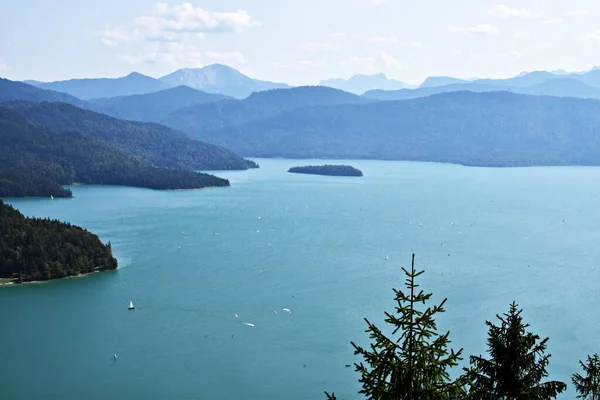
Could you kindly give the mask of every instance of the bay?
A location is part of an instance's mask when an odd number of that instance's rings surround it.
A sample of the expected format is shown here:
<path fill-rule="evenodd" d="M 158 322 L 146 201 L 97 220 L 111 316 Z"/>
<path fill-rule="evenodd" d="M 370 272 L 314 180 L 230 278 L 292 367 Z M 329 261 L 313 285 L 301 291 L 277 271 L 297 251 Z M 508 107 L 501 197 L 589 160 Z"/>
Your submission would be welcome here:
<path fill-rule="evenodd" d="M 411 254 L 416 252 L 417 266 L 426 270 L 421 286 L 438 300 L 449 298 L 439 328 L 451 331 L 452 346 L 465 348 L 465 355 L 484 353 L 486 336 L 484 321 L 506 311 L 512 299 L 519 303 L 533 331 L 549 338 L 551 378 L 568 382 L 579 360 L 598 349 L 600 291 L 596 288 L 600 255 L 600 168 L 572 167 L 497 169 L 426 163 L 367 161 L 345 161 L 363 171 L 363 178 L 327 177 L 286 173 L 288 167 L 328 161 L 259 159 L 260 170 L 217 173 L 233 182 L 230 188 L 164 192 L 133 188 L 98 186 L 74 186 L 75 199 L 7 199 L 25 215 L 61 219 L 87 228 L 111 243 L 121 267 L 116 271 L 45 283 L 0 288 L 0 399 L 200 399 L 319 399 L 327 389 L 342 399 L 359 399 L 356 372 L 345 366 L 355 361 L 349 341 L 367 344 L 364 317 L 379 323 L 394 304 L 392 288 L 404 284 L 400 266 L 409 267 Z M 130 299 L 137 306 L 133 312 L 126 309 Z"/>

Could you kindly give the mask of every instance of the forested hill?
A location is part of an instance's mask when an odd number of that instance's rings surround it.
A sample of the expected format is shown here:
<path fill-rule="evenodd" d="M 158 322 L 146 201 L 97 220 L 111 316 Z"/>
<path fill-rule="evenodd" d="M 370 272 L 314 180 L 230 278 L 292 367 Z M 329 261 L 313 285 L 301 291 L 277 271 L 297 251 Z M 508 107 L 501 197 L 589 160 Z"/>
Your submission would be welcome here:
<path fill-rule="evenodd" d="M 9 205 L 0 200 L 0 279 L 11 279 L 17 282 L 39 281 L 60 278 L 98 271 L 113 270 L 117 268 L 117 260 L 113 257 L 110 244 L 104 245 L 97 236 L 79 227 L 55 220 L 31 218 L 26 218 L 19 212 Z"/>
<path fill-rule="evenodd" d="M 287 89 L 275 89 L 254 93 L 244 100 L 229 100 L 200 104 L 182 108 L 164 118 L 160 122 L 173 128 L 181 130 L 196 138 L 196 133 L 209 131 L 232 126 L 241 126 L 249 122 L 271 117 L 286 111 L 304 107 L 324 107 L 345 104 L 366 104 L 374 101 L 336 89 L 320 86 L 306 86 Z"/>
<path fill-rule="evenodd" d="M 74 183 L 120 185 L 133 186 L 157 189 L 188 189 L 215 186 L 230 186 L 228 181 L 211 175 L 153 167 L 142 161 L 108 145 L 76 132 L 56 132 L 34 125 L 22 116 L 9 109 L 0 107 L 0 193 L 4 196 L 57 196 L 69 194 L 54 191 L 60 185 L 65 185 Z M 33 176 L 35 180 L 28 179 Z"/>
<path fill-rule="evenodd" d="M 86 109 L 99 110 L 99 106 L 88 103 L 76 97 L 57 91 L 41 89 L 31 85 L 22 82 L 12 81 L 4 78 L 0 78 L 0 102 L 7 102 L 19 100 L 34 102 L 62 102 Z"/>
<path fill-rule="evenodd" d="M 36 124 L 57 132 L 66 131 L 74 131 L 98 140 L 115 147 L 131 155 L 138 157 L 154 166 L 185 170 L 240 170 L 258 167 L 254 162 L 244 159 L 225 148 L 193 140 L 184 133 L 156 124 L 120 120 L 106 115 L 81 109 L 67 104 L 46 102 L 38 103 L 24 102 L 20 101 L 1 104 L 1 106 L 13 110 Z"/>
<path fill-rule="evenodd" d="M 412 100 L 380 102 L 369 104 L 303 108 L 285 112 L 275 116 L 235 127 L 197 133 L 199 139 L 226 146 L 245 156 L 303 158 L 372 159 L 445 162 L 479 166 L 584 165 L 600 165 L 600 101 L 581 99 L 522 95 L 505 92 L 478 93 L 466 92 L 452 92 Z"/>
<path fill-rule="evenodd" d="M 179 86 L 152 93 L 106 98 L 93 99 L 88 101 L 102 108 L 105 113 L 124 119 L 135 121 L 139 121 L 158 122 L 165 116 L 181 108 L 198 104 L 215 102 L 231 98 L 223 95 L 211 93 L 206 93 L 192 88 L 188 86 Z"/>

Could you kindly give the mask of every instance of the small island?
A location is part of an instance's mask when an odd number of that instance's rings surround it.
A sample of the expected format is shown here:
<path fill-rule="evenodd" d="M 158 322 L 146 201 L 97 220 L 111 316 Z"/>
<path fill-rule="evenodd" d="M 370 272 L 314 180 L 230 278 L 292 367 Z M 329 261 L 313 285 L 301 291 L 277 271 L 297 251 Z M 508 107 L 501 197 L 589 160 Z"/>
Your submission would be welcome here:
<path fill-rule="evenodd" d="M 0 200 L 0 285 L 36 281 L 43 281 L 81 275 L 93 272 L 112 270 L 117 269 L 117 262 L 112 253 L 110 243 L 104 245 L 96 235 L 82 228 L 56 220 L 33 218 L 27 218 L 11 206 Z"/>
<path fill-rule="evenodd" d="M 316 175 L 337 176 L 342 176 L 363 177 L 363 172 L 349 165 L 322 165 L 318 166 L 312 165 L 314 166 L 304 166 L 292 167 L 287 171 L 291 173 L 312 174 Z"/>

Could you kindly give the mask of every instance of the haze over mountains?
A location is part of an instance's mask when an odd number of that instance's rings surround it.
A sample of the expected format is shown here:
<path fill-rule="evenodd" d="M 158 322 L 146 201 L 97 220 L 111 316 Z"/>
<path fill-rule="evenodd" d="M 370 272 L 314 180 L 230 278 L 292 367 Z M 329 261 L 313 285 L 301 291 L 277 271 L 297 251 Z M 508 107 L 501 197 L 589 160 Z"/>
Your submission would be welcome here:
<path fill-rule="evenodd" d="M 397 90 L 414 87 L 415 86 L 400 81 L 388 78 L 385 74 L 381 73 L 379 74 L 370 75 L 358 74 L 353 76 L 348 79 L 330 79 L 321 81 L 318 85 L 326 86 L 346 91 L 352 93 L 360 95 L 370 90 L 378 89 L 381 90 Z"/>
<path fill-rule="evenodd" d="M 33 80 L 24 82 L 37 87 L 66 93 L 84 100 L 151 93 L 183 85 L 210 93 L 214 93 L 237 98 L 245 98 L 254 92 L 278 88 L 288 88 L 287 84 L 263 81 L 250 78 L 230 67 L 219 64 L 215 64 L 200 68 L 192 69 L 188 68 L 179 70 L 157 79 L 134 72 L 124 77 L 118 78 L 99 78 L 77 79 L 45 83 Z"/>
<path fill-rule="evenodd" d="M 347 80 L 326 80 L 323 84 L 344 87 L 347 91 L 322 85 L 294 87 L 250 78 L 229 67 L 216 65 L 198 69 L 183 69 L 158 80 L 135 73 L 116 79 L 81 79 L 34 85 L 0 79 L 0 106 L 4 112 L 3 127 L 10 134 L 5 139 L 23 138 L 4 156 L 20 167 L 15 169 L 6 163 L 0 165 L 0 189 L 20 196 L 60 191 L 58 184 L 82 179 L 86 182 L 125 184 L 156 188 L 220 186 L 227 183 L 211 176 L 177 175 L 179 171 L 255 168 L 257 164 L 239 157 L 348 158 L 450 162 L 478 166 L 600 165 L 600 100 L 600 69 L 577 73 L 535 71 L 507 79 L 476 79 L 467 81 L 444 76 L 427 78 L 418 88 L 406 88 L 404 83 L 390 79 L 383 75 L 359 75 Z M 397 90 L 369 90 L 363 95 L 354 94 L 370 86 L 403 87 Z M 94 156 L 85 163 L 85 151 Z M 59 143 L 67 141 L 64 153 Z"/>

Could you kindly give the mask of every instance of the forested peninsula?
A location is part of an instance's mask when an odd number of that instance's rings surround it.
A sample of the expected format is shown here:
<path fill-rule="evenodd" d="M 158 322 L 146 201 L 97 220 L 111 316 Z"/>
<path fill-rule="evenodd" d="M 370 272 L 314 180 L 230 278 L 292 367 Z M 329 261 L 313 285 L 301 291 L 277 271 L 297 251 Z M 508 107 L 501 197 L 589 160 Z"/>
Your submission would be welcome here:
<path fill-rule="evenodd" d="M 316 166 L 299 166 L 290 168 L 287 172 L 293 173 L 312 174 L 316 175 L 339 176 L 343 176 L 362 177 L 363 175 L 362 171 L 351 166 L 347 165 L 320 165 Z"/>
<path fill-rule="evenodd" d="M 71 192 L 61 186 L 76 183 L 132 186 L 154 189 L 193 189 L 220 186 L 229 186 L 229 181 L 207 174 L 156 167 L 121 150 L 77 132 L 62 132 L 52 131 L 34 124 L 25 118 L 11 110 L 0 107 L 0 181 L 0 197 L 25 197 L 29 196 L 44 197 L 72 197 Z"/>
<path fill-rule="evenodd" d="M 80 227 L 56 220 L 33 218 L 27 218 L 11 206 L 0 200 L 0 283 L 18 283 L 34 281 L 43 281 L 101 271 L 113 270 L 117 268 L 117 260 L 113 257 L 110 244 L 104 245 L 96 235 Z"/>

